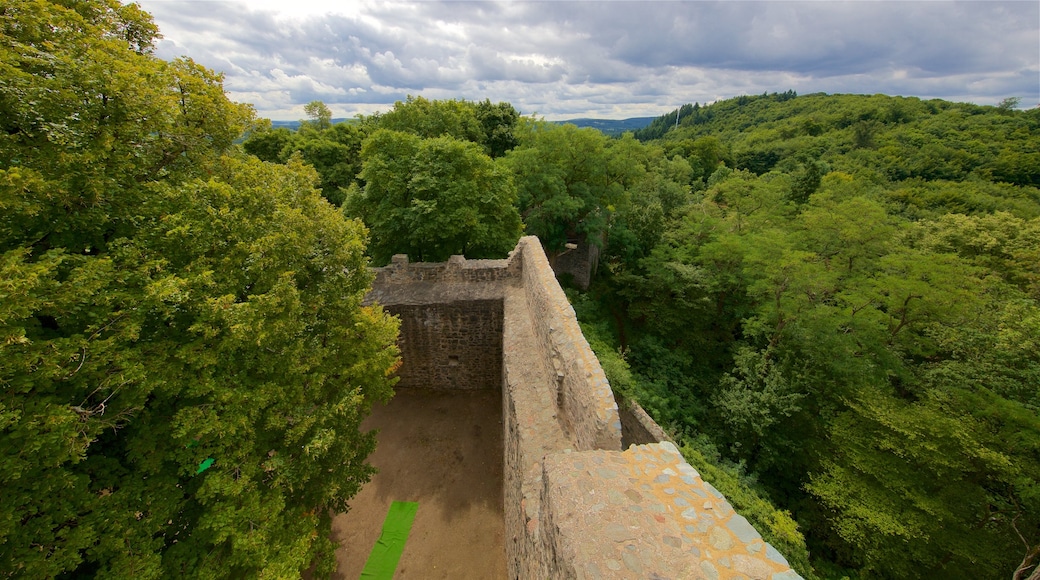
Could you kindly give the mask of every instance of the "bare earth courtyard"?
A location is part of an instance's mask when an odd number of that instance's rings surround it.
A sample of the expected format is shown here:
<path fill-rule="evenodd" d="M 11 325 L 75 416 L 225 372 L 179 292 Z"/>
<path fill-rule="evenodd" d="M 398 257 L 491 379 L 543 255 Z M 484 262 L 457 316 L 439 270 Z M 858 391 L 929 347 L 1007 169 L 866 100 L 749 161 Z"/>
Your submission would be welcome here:
<path fill-rule="evenodd" d="M 352 501 L 350 512 L 335 517 L 332 528 L 333 538 L 340 546 L 337 552 L 338 568 L 333 579 L 357 580 L 378 537 L 391 501 L 417 501 L 420 506 L 394 578 L 494 579 L 506 577 L 504 540 L 503 487 L 502 393 L 494 390 L 440 391 L 421 389 L 400 389 L 387 406 L 377 405 L 362 428 L 379 430 L 377 447 L 369 460 L 379 471 Z"/>

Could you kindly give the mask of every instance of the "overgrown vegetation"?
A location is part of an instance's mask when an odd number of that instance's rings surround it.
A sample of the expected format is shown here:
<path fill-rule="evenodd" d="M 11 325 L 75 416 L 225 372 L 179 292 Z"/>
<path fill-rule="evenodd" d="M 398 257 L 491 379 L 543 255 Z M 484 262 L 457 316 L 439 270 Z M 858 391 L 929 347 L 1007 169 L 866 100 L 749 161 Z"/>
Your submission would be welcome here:
<path fill-rule="evenodd" d="M 683 441 L 710 441 L 724 463 L 734 462 L 777 506 L 794 514 L 819 571 L 827 576 L 997 578 L 1034 572 L 1040 536 L 1038 485 L 1040 458 L 1039 288 L 1040 194 L 1036 186 L 1040 162 L 1040 112 L 881 96 L 783 95 L 735 98 L 706 107 L 688 107 L 648 128 L 646 148 L 686 160 L 693 169 L 685 202 L 659 214 L 642 243 L 619 237 L 652 202 L 618 207 L 596 291 L 630 366 L 640 402 Z"/>
<path fill-rule="evenodd" d="M 554 254 L 577 238 L 603 246 L 600 275 L 588 293 L 571 297 L 614 388 L 639 402 L 676 438 L 690 463 L 730 498 L 807 578 L 1036 578 L 1040 541 L 1040 112 L 886 96 L 772 94 L 683 107 L 635 134 L 611 139 L 594 130 L 524 119 L 507 103 L 407 99 L 384 114 L 333 125 L 330 109 L 315 101 L 297 133 L 254 121 L 249 108 L 226 101 L 217 75 L 187 60 L 164 62 L 150 54 L 157 31 L 145 13 L 112 0 L 66 3 L 20 0 L 0 8 L 0 462 L 0 566 L 7 576 L 293 576 L 316 560 L 319 574 L 332 566 L 328 511 L 340 509 L 371 473 L 364 461 L 374 441 L 357 429 L 371 402 L 390 396 L 396 325 L 379 310 L 360 306 L 370 280 L 365 267 L 402 251 L 423 260 L 503 255 L 526 227 Z"/>
<path fill-rule="evenodd" d="M 597 304 L 585 322 L 615 388 L 640 403 L 681 442 L 689 460 L 728 492 L 806 576 L 998 578 L 1035 569 L 1039 544 L 1040 406 L 1040 293 L 1040 112 L 887 96 L 799 95 L 789 92 L 684 107 L 632 135 L 613 140 L 593 131 L 522 120 L 511 128 L 517 143 L 500 157 L 517 187 L 517 208 L 529 233 L 539 234 L 551 255 L 575 239 L 603 245 L 603 263 L 589 298 Z M 436 121 L 461 104 L 398 103 L 417 127 L 453 127 L 439 131 L 480 144 L 479 124 Z M 788 532 L 784 512 L 796 520 L 805 544 Z"/>
<path fill-rule="evenodd" d="M 25 578 L 292 577 L 311 565 L 327 576 L 334 568 L 330 512 L 340 511 L 373 471 L 364 461 L 376 441 L 358 428 L 373 401 L 389 398 L 397 355 L 397 322 L 379 309 L 360 306 L 369 285 L 364 228 L 325 202 L 316 188 L 317 174 L 298 160 L 275 166 L 238 152 L 232 143 L 252 120 L 250 108 L 227 101 L 217 75 L 188 60 L 165 62 L 150 54 L 157 29 L 137 7 L 109 0 L 64 3 L 14 0 L 0 9 L 0 491 L 0 576 Z"/>

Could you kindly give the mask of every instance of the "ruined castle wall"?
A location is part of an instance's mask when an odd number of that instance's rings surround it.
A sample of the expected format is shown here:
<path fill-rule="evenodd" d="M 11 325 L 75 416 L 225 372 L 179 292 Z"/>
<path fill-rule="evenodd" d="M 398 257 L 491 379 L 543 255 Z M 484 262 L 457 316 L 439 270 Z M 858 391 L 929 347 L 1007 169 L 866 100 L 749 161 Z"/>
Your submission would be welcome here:
<path fill-rule="evenodd" d="M 637 445 L 671 441 L 665 432 L 646 412 L 639 404 L 634 401 L 616 397 L 622 428 L 622 448 L 626 449 L 633 444 Z"/>
<path fill-rule="evenodd" d="M 575 448 L 581 450 L 602 449 L 621 450 L 621 426 L 612 392 L 600 365 L 580 330 L 573 310 L 558 283 L 536 237 L 523 238 L 518 248 L 522 253 L 524 265 L 522 273 L 528 308 L 531 313 L 538 341 L 548 349 L 547 357 L 555 374 L 557 403 L 572 434 Z"/>
<path fill-rule="evenodd" d="M 523 238 L 507 260 L 468 261 L 458 256 L 443 264 L 409 264 L 406 258 L 397 256 L 389 266 L 379 269 L 368 302 L 377 301 L 402 319 L 402 385 L 448 388 L 501 388 L 503 393 L 505 553 L 509 578 L 517 580 L 536 578 L 682 578 L 798 580 L 785 561 L 681 456 L 660 428 L 638 405 L 623 403 L 620 409 L 536 238 Z"/>
<path fill-rule="evenodd" d="M 400 379 L 398 386 L 403 388 L 462 389 L 502 389 L 502 357 L 503 303 L 501 299 L 480 299 L 437 304 L 413 305 L 389 305 L 387 310 L 401 319 L 400 344 L 402 364 L 398 372 Z"/>
<path fill-rule="evenodd" d="M 373 269 L 375 274 L 372 289 L 366 298 L 366 303 L 377 302 L 385 306 L 400 304 L 417 305 L 487 299 L 502 299 L 505 286 L 520 284 L 521 261 L 512 257 L 501 260 L 467 260 L 461 256 L 454 256 L 446 263 L 410 263 L 406 255 L 395 255 L 388 266 Z"/>
<path fill-rule="evenodd" d="M 624 452 L 594 451 L 550 454 L 544 461 L 542 511 L 543 530 L 552 545 L 548 577 L 562 579 L 597 578 L 625 578 L 797 580 L 801 577 L 791 570 L 786 560 L 709 484 L 683 458 L 671 442 L 632 446 Z"/>
<path fill-rule="evenodd" d="M 366 301 L 378 302 L 401 320 L 400 345 L 403 363 L 398 371 L 400 387 L 447 389 L 502 389 L 502 372 L 503 300 L 504 288 L 519 282 L 520 263 L 512 260 L 468 260 L 458 255 L 445 263 L 409 263 L 407 256 L 394 256 L 390 265 L 375 270 L 376 278 Z"/>
<path fill-rule="evenodd" d="M 591 281 L 596 272 L 601 252 L 599 247 L 582 238 L 575 249 L 565 251 L 556 256 L 552 263 L 553 268 L 557 273 L 570 275 L 575 286 L 584 290 L 588 288 Z"/>

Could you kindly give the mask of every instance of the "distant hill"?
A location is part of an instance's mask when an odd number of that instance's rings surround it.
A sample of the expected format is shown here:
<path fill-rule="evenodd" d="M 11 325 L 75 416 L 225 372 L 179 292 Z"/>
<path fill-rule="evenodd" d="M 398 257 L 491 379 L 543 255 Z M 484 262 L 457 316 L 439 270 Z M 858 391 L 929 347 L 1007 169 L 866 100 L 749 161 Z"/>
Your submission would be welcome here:
<path fill-rule="evenodd" d="M 294 131 L 298 130 L 301 125 L 301 120 L 289 121 L 282 121 L 272 120 L 271 123 L 273 128 L 286 128 Z M 334 118 L 330 121 L 334 124 L 345 122 L 356 122 L 356 118 Z"/>
<path fill-rule="evenodd" d="M 556 121 L 557 124 L 573 124 L 579 127 L 589 127 L 597 129 L 609 136 L 619 135 L 628 131 L 637 131 L 650 125 L 657 118 L 653 117 L 639 117 L 620 120 L 596 119 L 584 118 L 560 121 Z M 283 121 L 271 120 L 272 128 L 286 128 L 294 131 L 299 129 L 301 121 Z M 356 118 L 334 118 L 331 123 L 335 124 L 345 122 L 356 122 Z"/>
<path fill-rule="evenodd" d="M 636 131 L 644 128 L 651 124 L 657 117 L 638 117 L 621 120 L 596 119 L 584 118 L 560 121 L 556 121 L 557 124 L 572 124 L 582 128 L 589 127 L 597 129 L 609 136 L 619 135 L 628 131 Z"/>
<path fill-rule="evenodd" d="M 829 170 L 857 176 L 871 174 L 877 183 L 888 182 L 902 184 L 892 188 L 893 202 L 915 210 L 914 218 L 942 213 L 976 214 L 1007 210 L 1027 220 L 1040 215 L 1040 147 L 1040 109 L 1016 110 L 1007 105 L 989 106 L 913 97 L 819 93 L 799 96 L 792 92 L 740 96 L 706 105 L 688 104 L 657 119 L 633 135 L 638 141 L 659 143 L 670 156 L 678 153 L 695 162 L 706 180 L 721 162 L 730 169 L 745 169 L 759 176 L 774 170 L 793 175 L 810 160 L 824 162 Z M 914 180 L 941 183 L 940 191 L 925 196 L 922 186 L 909 187 Z M 1007 185 L 1026 189 L 1006 192 Z"/>

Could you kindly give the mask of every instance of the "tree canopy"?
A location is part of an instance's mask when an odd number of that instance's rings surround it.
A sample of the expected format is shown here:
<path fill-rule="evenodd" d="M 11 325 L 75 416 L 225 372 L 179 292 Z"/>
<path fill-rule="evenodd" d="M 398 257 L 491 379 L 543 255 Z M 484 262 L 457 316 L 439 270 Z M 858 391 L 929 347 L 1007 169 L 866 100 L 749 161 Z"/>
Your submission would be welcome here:
<path fill-rule="evenodd" d="M 402 252 L 424 261 L 505 255 L 525 227 L 553 253 L 577 236 L 603 246 L 601 276 L 574 305 L 616 391 L 637 400 L 675 435 L 686 457 L 717 485 L 806 578 L 1036 578 L 1040 544 L 1040 109 L 1015 111 L 1013 98 L 993 107 L 901 97 L 778 93 L 684 106 L 637 133 L 612 140 L 593 130 L 523 119 L 510 104 L 410 97 L 385 113 L 333 125 L 328 106 L 312 101 L 300 131 L 274 129 L 225 97 L 219 75 L 187 59 L 165 62 L 151 54 L 158 32 L 146 13 L 113 0 L 66 2 L 15 0 L 0 8 L 0 484 L 0 573 L 11 576 L 194 577 L 294 576 L 316 562 L 318 574 L 330 571 L 329 511 L 340 509 L 372 472 L 364 462 L 375 440 L 358 429 L 372 402 L 391 396 L 397 323 L 377 307 L 361 306 L 371 278 L 366 266 Z"/>
<path fill-rule="evenodd" d="M 1036 228 L 1040 226 L 1040 191 L 1033 176 L 1040 164 L 1040 112 L 894 97 L 785 94 L 724 100 L 709 106 L 685 107 L 639 133 L 648 148 L 686 161 L 690 169 L 687 193 L 667 212 L 659 195 L 630 197 L 610 225 L 604 274 L 595 290 L 631 370 L 627 391 L 698 454 L 707 447 L 799 521 L 816 570 L 803 565 L 802 575 L 920 578 L 1024 578 L 1035 571 L 1040 552 L 1040 471 L 1040 384 Z M 771 532 L 769 516 L 755 523 Z"/>
<path fill-rule="evenodd" d="M 479 217 L 520 214 L 528 232 L 539 235 L 551 256 L 579 237 L 604 246 L 600 278 L 575 304 L 616 390 L 637 400 L 676 436 L 686 457 L 706 473 L 807 578 L 853 576 L 868 578 L 1026 578 L 1040 564 L 1040 472 L 1040 348 L 1038 272 L 1040 111 L 875 95 L 797 95 L 790 91 L 683 107 L 632 136 L 610 139 L 598 132 L 522 119 L 509 132 L 516 140 L 493 162 L 497 183 L 515 182 L 515 202 L 484 206 Z M 358 124 L 363 145 L 352 144 L 362 162 L 345 208 L 373 227 L 379 261 L 398 251 L 444 260 L 449 245 L 470 255 L 470 243 L 455 226 L 472 222 L 477 191 L 500 191 L 473 178 L 469 167 L 490 167 L 488 132 L 475 111 L 489 106 L 411 98 L 386 114 Z M 279 132 L 269 132 L 256 152 L 292 159 Z"/>
<path fill-rule="evenodd" d="M 365 254 L 366 230 L 320 198 L 315 172 L 298 161 L 276 166 L 236 152 L 233 142 L 252 119 L 250 108 L 227 101 L 218 75 L 188 60 L 163 61 L 150 54 L 158 30 L 138 7 L 108 0 L 69 3 L 15 0 L 0 10 L 0 400 L 0 574 L 34 578 L 81 574 L 102 577 L 215 577 L 294 576 L 316 562 L 320 573 L 333 566 L 329 510 L 339 510 L 372 472 L 364 461 L 375 440 L 358 427 L 373 401 L 389 398 L 396 359 L 396 322 L 379 309 L 360 305 L 370 282 Z"/>
<path fill-rule="evenodd" d="M 502 257 L 514 247 L 523 229 L 515 205 L 516 191 L 509 173 L 497 162 L 485 155 L 477 144 L 458 140 L 448 136 L 425 139 L 411 134 L 381 129 L 367 139 L 362 148 L 363 169 L 359 175 L 365 182 L 364 189 L 354 186 L 344 208 L 347 214 L 359 216 L 373 231 L 373 242 L 369 249 L 376 263 L 387 263 L 393 254 L 404 253 L 419 261 L 446 261 L 451 255 L 465 255 L 472 258 Z"/>
<path fill-rule="evenodd" d="M 426 138 L 448 137 L 477 144 L 485 154 L 497 159 L 518 144 L 515 131 L 520 119 L 519 113 L 509 103 L 473 102 L 462 100 L 431 100 L 409 96 L 406 100 L 396 102 L 390 111 L 339 123 L 332 125 L 332 112 L 322 101 L 313 101 L 304 107 L 309 119 L 303 122 L 299 131 L 273 127 L 262 122 L 253 127 L 243 144 L 245 150 L 266 161 L 285 163 L 295 153 L 319 172 L 321 189 L 327 200 L 338 206 L 342 204 L 351 185 L 364 188 L 364 181 L 359 175 L 362 169 L 361 144 L 369 135 L 382 128 Z"/>

